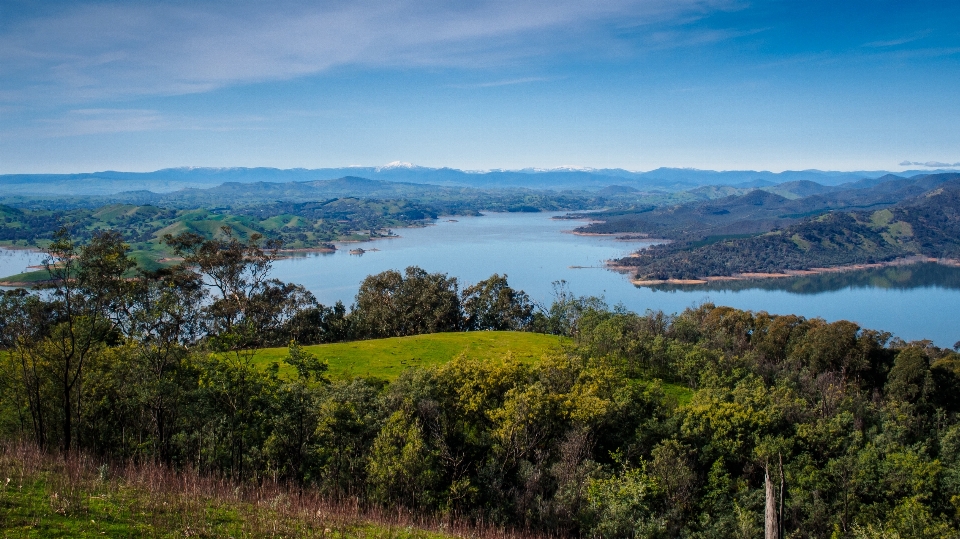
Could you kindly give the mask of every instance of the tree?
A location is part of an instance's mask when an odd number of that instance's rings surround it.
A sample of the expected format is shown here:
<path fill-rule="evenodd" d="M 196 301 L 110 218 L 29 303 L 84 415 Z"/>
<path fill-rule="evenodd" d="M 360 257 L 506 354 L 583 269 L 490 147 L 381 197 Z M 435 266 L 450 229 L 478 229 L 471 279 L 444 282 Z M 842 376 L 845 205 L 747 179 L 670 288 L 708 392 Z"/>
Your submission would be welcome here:
<path fill-rule="evenodd" d="M 45 269 L 50 274 L 51 304 L 53 312 L 53 325 L 43 340 L 30 347 L 27 352 L 34 369 L 47 372 L 59 392 L 61 429 L 60 438 L 62 451 L 69 451 L 74 446 L 73 433 L 81 417 L 84 367 L 88 360 L 112 339 L 118 337 L 115 333 L 119 323 L 120 306 L 126 286 L 124 276 L 136 264 L 126 256 L 129 249 L 118 232 L 98 232 L 86 246 L 80 248 L 71 239 L 66 229 L 61 229 L 47 250 L 48 255 L 44 262 Z"/>
<path fill-rule="evenodd" d="M 893 366 L 889 373 L 886 388 L 887 395 L 891 398 L 913 403 L 925 398 L 932 393 L 934 385 L 929 360 L 923 349 L 915 346 L 911 346 L 902 350 L 897 356 Z"/>
<path fill-rule="evenodd" d="M 22 289 L 0 292 L 0 350 L 6 350 L 6 354 L 0 354 L 4 361 L 0 366 L 0 403 L 16 409 L 20 432 L 30 431 L 36 444 L 42 447 L 46 445 L 49 417 L 48 394 L 51 380 L 40 372 L 41 365 L 34 361 L 33 347 L 42 340 L 49 329 L 52 313 L 48 303 Z M 29 414 L 29 420 L 25 417 L 25 413 Z"/>
<path fill-rule="evenodd" d="M 266 443 L 266 449 L 278 468 L 294 479 L 301 489 L 309 472 L 313 468 L 310 457 L 316 443 L 321 393 L 320 385 L 330 382 L 323 376 L 328 368 L 327 364 L 306 351 L 295 342 L 291 340 L 284 362 L 296 369 L 297 375 L 294 380 L 281 383 L 274 400 L 274 409 L 272 413 L 272 432 Z"/>
<path fill-rule="evenodd" d="M 193 347 L 202 335 L 201 319 L 202 305 L 205 296 L 200 277 L 194 273 L 178 267 L 151 273 L 141 272 L 131 284 L 125 303 L 124 332 L 135 346 L 136 360 L 132 366 L 137 384 L 136 391 L 141 404 L 148 412 L 151 422 L 148 434 L 154 445 L 153 454 L 162 460 L 169 461 L 172 457 L 170 443 L 176 417 L 181 411 L 182 400 L 191 385 L 185 364 Z"/>
<path fill-rule="evenodd" d="M 402 336 L 460 330 L 461 326 L 461 316 L 457 280 L 441 273 L 430 274 L 418 267 L 407 267 L 403 275 L 396 271 L 391 270 L 367 277 L 361 284 L 356 299 L 354 314 L 358 319 L 358 325 L 363 335 L 368 338 L 377 338 Z"/>
<path fill-rule="evenodd" d="M 465 289 L 462 296 L 464 315 L 464 330 L 525 330 L 532 323 L 534 307 L 525 292 L 515 290 L 509 286 L 506 275 L 495 274 L 487 279 Z"/>
<path fill-rule="evenodd" d="M 277 241 L 269 240 L 261 247 L 259 234 L 252 234 L 246 243 L 237 238 L 230 227 L 223 226 L 218 237 L 208 240 L 198 234 L 184 233 L 177 236 L 165 235 L 165 241 L 184 259 L 183 266 L 196 271 L 203 277 L 203 284 L 214 291 L 213 300 L 205 309 L 207 317 L 207 333 L 214 338 L 215 347 L 237 353 L 241 350 L 258 344 L 263 336 L 257 322 L 268 316 L 258 310 L 272 303 L 264 298 L 273 294 L 271 287 L 275 284 L 267 278 L 273 262 L 276 258 L 280 245 Z"/>

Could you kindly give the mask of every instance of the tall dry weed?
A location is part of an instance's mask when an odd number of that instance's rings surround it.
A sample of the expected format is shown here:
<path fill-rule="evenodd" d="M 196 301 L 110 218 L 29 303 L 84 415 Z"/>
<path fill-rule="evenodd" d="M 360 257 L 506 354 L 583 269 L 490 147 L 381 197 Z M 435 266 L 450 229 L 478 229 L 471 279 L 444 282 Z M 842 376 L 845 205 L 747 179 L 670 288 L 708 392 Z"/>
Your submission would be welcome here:
<path fill-rule="evenodd" d="M 298 537 L 394 539 L 438 535 L 476 539 L 539 539 L 543 536 L 454 517 L 440 518 L 412 513 L 402 508 L 388 508 L 364 505 L 358 498 L 330 499 L 314 489 L 298 487 L 266 478 L 255 484 L 239 484 L 228 478 L 202 474 L 191 468 L 175 469 L 162 463 L 129 461 L 120 462 L 76 452 L 65 455 L 46 451 L 25 442 L 0 442 L 0 493 L 4 496 L 15 496 L 30 484 L 41 481 L 49 498 L 48 511 L 62 515 L 82 515 L 91 513 L 91 504 L 99 500 L 122 505 L 123 512 L 154 530 L 177 530 L 186 536 L 215 536 L 217 519 L 234 518 L 245 534 L 252 537 Z"/>

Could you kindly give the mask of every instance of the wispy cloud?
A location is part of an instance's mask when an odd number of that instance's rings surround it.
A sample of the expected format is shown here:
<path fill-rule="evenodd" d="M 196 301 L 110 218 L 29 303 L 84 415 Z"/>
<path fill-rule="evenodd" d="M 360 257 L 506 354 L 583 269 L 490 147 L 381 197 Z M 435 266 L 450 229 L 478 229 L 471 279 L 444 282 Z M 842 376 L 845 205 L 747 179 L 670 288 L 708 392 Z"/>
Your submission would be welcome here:
<path fill-rule="evenodd" d="M 701 15 L 731 4 L 731 0 L 612 0 L 596 2 L 573 0 L 488 0 L 470 4 L 406 0 L 364 0 L 352 2 L 312 1 L 189 3 L 178 2 L 81 4 L 55 14 L 23 18 L 0 28 L 0 91 L 7 99 L 56 98 L 79 101 L 101 98 L 194 93 L 239 83 L 289 79 L 347 65 L 388 66 L 442 66 L 473 67 L 507 62 L 589 44 L 590 27 L 613 24 L 642 25 Z"/>
<path fill-rule="evenodd" d="M 475 83 L 453 84 L 449 86 L 453 88 L 468 89 L 489 88 L 498 87 L 549 81 L 554 79 L 546 77 L 525 77 L 521 78 L 508 79 Z"/>
<path fill-rule="evenodd" d="M 684 29 L 675 29 L 652 32 L 648 40 L 649 45 L 654 48 L 695 47 L 758 34 L 768 30 L 767 28 L 753 28 L 744 30 L 726 29 L 698 29 L 694 30 Z"/>
<path fill-rule="evenodd" d="M 869 42 L 864 44 L 863 47 L 876 48 L 884 48 L 895 47 L 920 40 L 930 34 L 931 30 L 927 30 L 915 33 L 910 35 L 888 40 L 882 40 Z"/>
<path fill-rule="evenodd" d="M 155 110 L 139 109 L 77 109 L 69 111 L 58 118 L 43 120 L 38 127 L 39 134 L 50 137 L 121 133 L 153 130 L 163 127 L 165 123 L 160 113 Z"/>
<path fill-rule="evenodd" d="M 960 167 L 960 162 L 950 163 L 946 162 L 934 161 L 921 162 L 911 161 L 904 161 L 900 163 L 900 166 L 920 166 L 933 168 L 952 167 Z"/>

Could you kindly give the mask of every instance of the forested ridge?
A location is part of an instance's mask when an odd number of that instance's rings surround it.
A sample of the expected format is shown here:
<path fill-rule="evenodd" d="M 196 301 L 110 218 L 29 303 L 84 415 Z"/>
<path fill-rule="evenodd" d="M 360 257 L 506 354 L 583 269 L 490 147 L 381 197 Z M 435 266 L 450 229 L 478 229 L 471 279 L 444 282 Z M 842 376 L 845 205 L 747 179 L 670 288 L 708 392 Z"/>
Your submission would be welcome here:
<path fill-rule="evenodd" d="M 625 233 L 642 233 L 652 237 L 684 242 L 710 241 L 737 234 L 759 234 L 832 211 L 861 211 L 883 209 L 923 195 L 946 183 L 960 179 L 960 173 L 925 174 L 906 178 L 889 175 L 875 179 L 867 179 L 838 186 L 826 186 L 807 181 L 790 182 L 757 188 L 739 188 L 727 186 L 702 187 L 679 194 L 694 198 L 680 203 L 667 201 L 629 206 L 623 203 L 620 207 L 580 214 L 572 217 L 589 218 L 595 221 L 576 229 L 580 232 L 614 234 Z"/>
<path fill-rule="evenodd" d="M 118 233 L 100 231 L 80 245 L 62 230 L 49 247 L 52 280 L 43 294 L 6 290 L 0 298 L 0 431 L 5 440 L 24 440 L 51 451 L 80 452 L 191 469 L 244 486 L 274 479 L 325 497 L 441 518 L 445 514 L 550 535 L 604 537 L 756 537 L 763 533 L 766 512 L 787 537 L 956 537 L 960 526 L 960 353 L 845 323 L 750 312 L 707 304 L 673 315 L 610 308 L 599 299 L 574 296 L 559 282 L 553 304 L 539 308 L 499 275 L 462 289 L 456 278 L 412 268 L 367 277 L 352 306 L 322 306 L 303 288 L 269 278 L 277 246 L 255 236 L 241 240 L 226 229 L 216 240 L 193 234 L 169 235 L 164 241 L 185 261 L 177 266 L 128 278 L 135 265 Z M 369 378 L 334 379 L 303 344 L 428 333 L 503 329 L 535 331 L 569 336 L 572 345 L 531 363 L 458 359 L 436 367 L 407 369 L 393 382 Z M 279 365 L 262 369 L 252 361 L 257 347 L 287 344 L 285 362 L 295 374 L 280 376 Z M 664 381 L 687 386 L 693 395 L 682 399 L 665 390 Z"/>
<path fill-rule="evenodd" d="M 258 234 L 282 241 L 287 248 L 319 247 L 340 239 L 386 235 L 390 227 L 410 226 L 437 216 L 436 211 L 426 206 L 400 201 L 365 200 L 354 198 L 335 198 L 311 203 L 272 203 L 234 209 L 199 208 L 179 209 L 147 205 L 114 204 L 92 208 L 61 210 L 0 206 L 0 215 L 3 221 L 0 227 L 0 242 L 21 246 L 45 246 L 60 228 L 66 227 L 77 240 L 87 241 L 98 232 L 121 228 L 136 250 L 164 251 L 163 235 L 185 232 L 204 234 L 210 237 L 226 225 L 243 237 Z"/>
<path fill-rule="evenodd" d="M 653 247 L 617 261 L 618 265 L 635 268 L 638 280 L 696 279 L 714 276 L 728 276 L 746 273 L 780 273 L 784 271 L 883 262 L 911 256 L 951 259 L 960 258 L 960 180 L 953 179 L 921 195 L 884 209 L 869 211 L 831 212 L 803 219 L 796 223 L 758 235 L 730 238 L 717 238 L 713 241 L 681 241 Z"/>

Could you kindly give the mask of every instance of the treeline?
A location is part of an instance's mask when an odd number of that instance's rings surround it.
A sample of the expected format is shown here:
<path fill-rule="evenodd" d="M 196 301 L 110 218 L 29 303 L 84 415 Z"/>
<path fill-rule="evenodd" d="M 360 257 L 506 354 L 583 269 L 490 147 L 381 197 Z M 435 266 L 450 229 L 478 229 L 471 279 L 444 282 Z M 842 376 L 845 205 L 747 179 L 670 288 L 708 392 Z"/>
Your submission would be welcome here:
<path fill-rule="evenodd" d="M 129 247 L 116 232 L 97 233 L 86 245 L 77 245 L 63 229 L 49 248 L 45 266 L 50 278 L 37 294 L 21 289 L 3 292 L 0 298 L 0 345 L 5 350 L 6 372 L 18 380 L 15 393 L 24 399 L 16 417 L 39 444 L 71 449 L 86 437 L 87 400 L 82 397 L 97 361 L 125 352 L 133 353 L 137 362 L 158 384 L 155 410 L 160 447 L 169 442 L 165 416 L 173 411 L 161 401 L 178 390 L 166 376 L 179 376 L 184 361 L 196 359 L 195 353 L 247 366 L 256 348 L 410 335 L 433 332 L 479 330 L 523 330 L 548 325 L 523 292 L 510 288 L 505 276 L 495 275 L 460 292 L 457 279 L 411 267 L 403 273 L 388 271 L 365 279 L 351 311 L 340 303 L 326 308 L 301 286 L 268 278 L 280 244 L 254 236 L 243 242 L 225 227 L 219 239 L 208 240 L 196 234 L 167 235 L 166 241 L 183 262 L 176 266 L 152 272 L 141 270 L 128 255 Z"/>
<path fill-rule="evenodd" d="M 924 342 L 907 343 L 854 324 L 748 312 L 707 304 L 674 316 L 612 309 L 598 299 L 572 296 L 561 286 L 551 307 L 538 309 L 499 276 L 459 292 L 455 278 L 411 268 L 366 278 L 352 310 L 318 307 L 301 288 L 269 279 L 272 246 L 226 238 L 213 241 L 190 235 L 167 238 L 185 261 L 177 268 L 126 279 L 131 265 L 118 235 L 104 232 L 82 247 L 61 234 L 51 247 L 51 286 L 45 293 L 5 292 L 0 303 L 0 426 L 4 436 L 33 439 L 38 445 L 70 451 L 81 449 L 119 458 L 154 460 L 233 478 L 240 485 L 275 478 L 334 497 L 429 514 L 457 516 L 560 535 L 602 537 L 757 537 L 763 532 L 765 510 L 788 537 L 956 537 L 960 526 L 960 355 Z M 328 380 L 326 366 L 299 346 L 315 340 L 309 332 L 333 339 L 495 328 L 531 328 L 569 336 L 573 345 L 534 364 L 457 360 L 436 368 L 407 370 L 392 384 L 374 379 Z M 285 361 L 297 372 L 289 378 L 253 365 L 251 347 L 292 338 Z"/>

